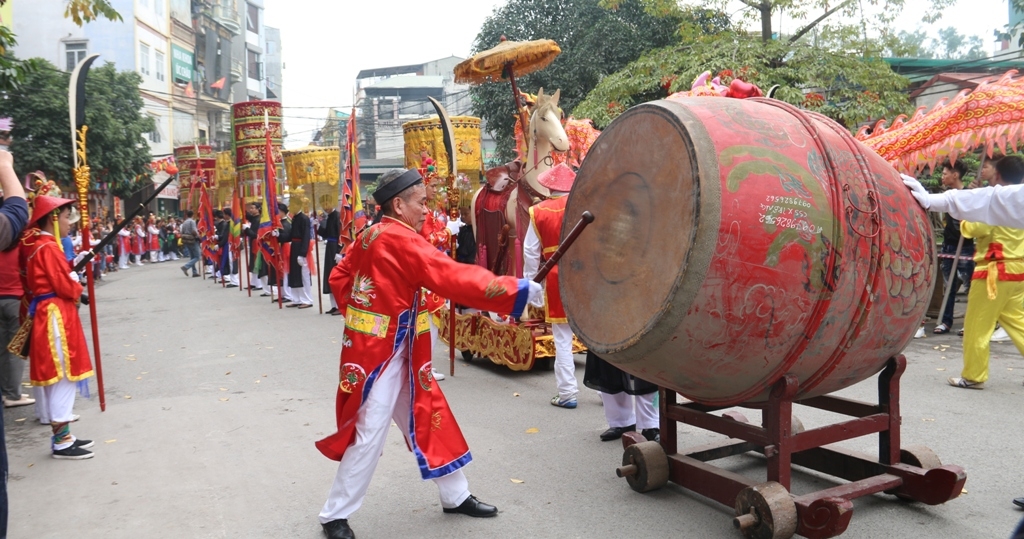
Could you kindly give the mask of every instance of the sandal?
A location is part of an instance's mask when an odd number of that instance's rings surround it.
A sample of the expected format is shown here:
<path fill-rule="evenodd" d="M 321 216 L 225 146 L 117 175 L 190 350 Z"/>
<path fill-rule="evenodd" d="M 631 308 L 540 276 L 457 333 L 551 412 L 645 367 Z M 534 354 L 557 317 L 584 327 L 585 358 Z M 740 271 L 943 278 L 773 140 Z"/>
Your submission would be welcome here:
<path fill-rule="evenodd" d="M 950 332 L 950 328 L 945 324 L 941 323 L 935 327 L 933 331 L 933 333 L 938 334 L 945 334 Z"/>
<path fill-rule="evenodd" d="M 961 329 L 957 331 L 958 336 L 964 336 L 964 329 Z"/>

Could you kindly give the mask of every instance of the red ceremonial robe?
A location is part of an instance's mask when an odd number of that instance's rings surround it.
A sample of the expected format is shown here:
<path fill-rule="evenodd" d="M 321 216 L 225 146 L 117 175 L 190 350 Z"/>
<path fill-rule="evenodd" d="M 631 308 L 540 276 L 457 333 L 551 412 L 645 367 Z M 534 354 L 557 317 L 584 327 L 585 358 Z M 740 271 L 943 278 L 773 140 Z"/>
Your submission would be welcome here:
<path fill-rule="evenodd" d="M 407 344 L 412 416 L 409 445 L 415 455 L 424 480 L 447 475 L 469 463 L 472 458 L 462 433 L 439 387 L 432 377 L 428 315 L 424 310 L 413 316 L 415 302 L 424 286 L 461 304 L 489 311 L 521 315 L 529 297 L 529 282 L 511 277 L 499 277 L 478 266 L 457 263 L 428 243 L 408 225 L 386 216 L 381 222 L 364 231 L 348 249 L 345 258 L 333 269 L 329 280 L 330 288 L 345 316 L 340 381 L 336 405 L 338 431 L 317 443 L 317 448 L 328 458 L 339 461 L 356 436 L 355 429 L 358 411 L 374 383 L 404 340 Z"/>
<path fill-rule="evenodd" d="M 25 273 L 23 283 L 31 301 L 29 309 L 34 311 L 29 357 L 31 383 L 35 386 L 46 386 L 54 384 L 63 378 L 76 382 L 89 377 L 93 374 L 87 343 L 76 306 L 83 290 L 82 286 L 69 277 L 71 268 L 52 235 L 45 234 L 34 228 L 26 232 L 21 240 L 20 255 Z M 59 360 L 60 354 L 65 358 L 63 368 Z"/>
<path fill-rule="evenodd" d="M 543 264 L 558 249 L 565 208 L 567 201 L 567 196 L 558 196 L 543 201 L 529 208 L 531 225 L 540 241 L 542 249 L 540 263 Z M 558 283 L 558 264 L 547 275 L 545 281 L 545 318 L 548 323 L 567 323 L 567 319 L 560 295 Z"/>

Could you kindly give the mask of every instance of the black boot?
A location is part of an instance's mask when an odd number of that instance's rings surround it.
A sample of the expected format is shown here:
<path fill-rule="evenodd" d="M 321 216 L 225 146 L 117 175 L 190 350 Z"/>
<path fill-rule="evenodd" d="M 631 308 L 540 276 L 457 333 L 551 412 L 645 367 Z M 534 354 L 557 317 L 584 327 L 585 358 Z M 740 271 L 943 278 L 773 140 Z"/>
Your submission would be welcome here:
<path fill-rule="evenodd" d="M 660 442 L 660 428 L 652 428 L 650 429 L 642 429 L 641 434 L 649 441 Z"/>
<path fill-rule="evenodd" d="M 354 533 L 347 523 L 347 519 L 338 519 L 322 524 L 323 531 L 328 539 L 355 539 Z"/>

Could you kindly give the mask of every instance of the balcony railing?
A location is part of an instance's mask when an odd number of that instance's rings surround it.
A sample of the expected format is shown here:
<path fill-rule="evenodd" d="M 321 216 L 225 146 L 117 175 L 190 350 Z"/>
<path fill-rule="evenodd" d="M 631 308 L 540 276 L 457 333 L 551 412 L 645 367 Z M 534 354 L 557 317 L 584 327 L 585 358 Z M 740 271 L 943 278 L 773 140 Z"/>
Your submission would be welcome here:
<path fill-rule="evenodd" d="M 233 6 L 215 5 L 213 9 L 214 18 L 220 23 L 228 29 L 232 31 L 236 34 L 240 33 L 241 29 L 241 25 L 238 12 Z"/>
<path fill-rule="evenodd" d="M 240 59 L 233 59 L 231 65 L 231 79 L 233 83 L 243 80 L 245 73 L 245 69 L 243 63 Z"/>

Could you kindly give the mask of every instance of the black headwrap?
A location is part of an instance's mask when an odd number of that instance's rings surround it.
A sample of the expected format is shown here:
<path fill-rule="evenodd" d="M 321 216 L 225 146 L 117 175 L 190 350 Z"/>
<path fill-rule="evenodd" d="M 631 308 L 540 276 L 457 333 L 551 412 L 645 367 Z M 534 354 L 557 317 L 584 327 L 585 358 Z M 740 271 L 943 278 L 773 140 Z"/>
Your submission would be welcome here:
<path fill-rule="evenodd" d="M 376 189 L 372 196 L 378 205 L 382 206 L 403 191 L 423 181 L 422 177 L 416 169 L 411 169 L 404 173 L 394 180 Z"/>

